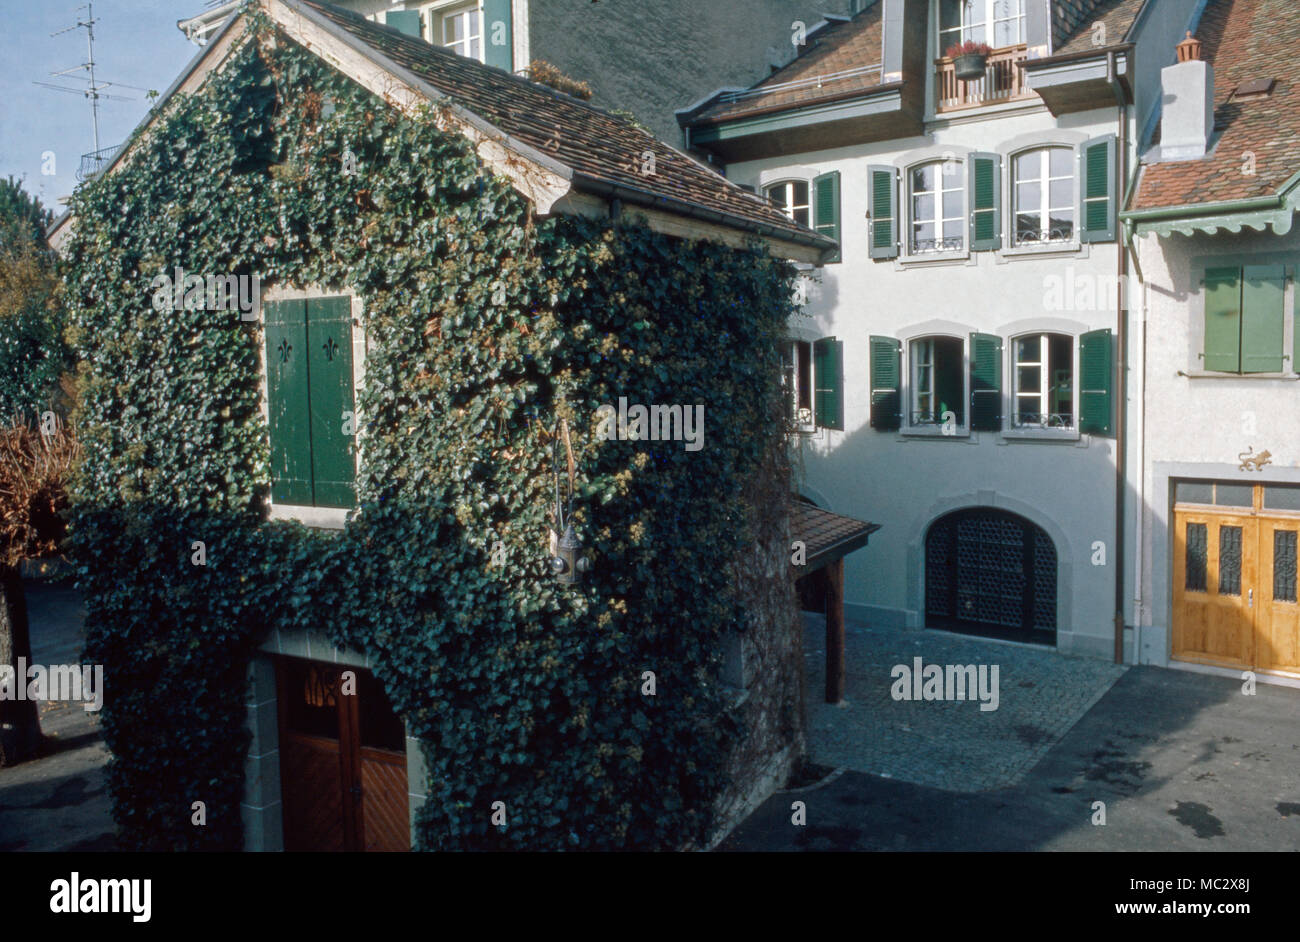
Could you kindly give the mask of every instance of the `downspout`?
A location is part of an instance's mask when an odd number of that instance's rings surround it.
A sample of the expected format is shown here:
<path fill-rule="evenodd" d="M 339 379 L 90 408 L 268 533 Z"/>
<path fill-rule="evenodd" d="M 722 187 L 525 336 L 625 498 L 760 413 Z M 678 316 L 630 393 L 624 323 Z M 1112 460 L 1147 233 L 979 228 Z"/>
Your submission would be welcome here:
<path fill-rule="evenodd" d="M 1124 552 L 1125 494 L 1127 482 L 1127 452 L 1126 441 L 1128 345 L 1128 314 L 1126 306 L 1127 251 L 1119 216 L 1119 207 L 1127 201 L 1128 135 L 1127 131 L 1128 111 L 1123 89 L 1118 81 L 1116 54 L 1112 49 L 1107 56 L 1107 78 L 1116 98 L 1118 114 L 1118 135 L 1115 173 L 1117 256 L 1117 367 L 1118 403 L 1116 411 L 1116 498 L 1115 515 L 1114 662 L 1121 665 L 1124 660 L 1124 577 L 1126 556 Z"/>

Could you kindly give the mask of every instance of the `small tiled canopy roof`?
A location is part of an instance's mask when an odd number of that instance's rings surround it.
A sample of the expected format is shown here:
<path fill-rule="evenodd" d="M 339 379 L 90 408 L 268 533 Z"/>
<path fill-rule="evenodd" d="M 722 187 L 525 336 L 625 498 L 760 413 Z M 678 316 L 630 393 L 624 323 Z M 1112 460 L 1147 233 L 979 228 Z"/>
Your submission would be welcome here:
<path fill-rule="evenodd" d="M 807 571 L 812 571 L 837 560 L 866 545 L 871 534 L 880 529 L 880 525 L 833 513 L 801 500 L 791 500 L 791 539 L 801 541 L 805 544 Z"/>
<path fill-rule="evenodd" d="M 1300 43 L 1300 12 L 1294 0 L 1210 0 L 1194 36 L 1203 43 L 1203 55 L 1214 67 L 1216 129 L 1219 135 L 1211 153 L 1202 159 L 1155 163 L 1144 168 L 1131 207 L 1135 211 L 1272 196 L 1300 169 L 1300 84 L 1296 77 L 1296 58 Z M 1275 79 L 1274 87 L 1268 96 L 1236 100 L 1233 93 L 1241 83 L 1256 79 Z M 1254 174 L 1243 173 L 1245 154 L 1254 154 Z"/>
<path fill-rule="evenodd" d="M 734 220 L 752 223 L 792 241 L 829 246 L 832 242 L 787 218 L 782 212 L 621 117 L 615 116 L 570 96 L 365 19 L 356 13 L 312 0 L 296 1 L 324 16 L 348 34 L 404 68 L 505 133 L 555 158 L 575 172 L 575 186 L 583 190 L 584 181 L 617 185 L 716 212 Z M 647 150 L 656 155 L 653 175 L 641 172 Z"/>
<path fill-rule="evenodd" d="M 807 43 L 794 61 L 744 92 L 725 94 L 695 117 L 698 122 L 705 123 L 782 110 L 810 103 L 837 99 L 868 91 L 880 85 L 882 57 L 882 3 L 877 3 L 848 20 L 829 20 L 828 24 L 807 37 Z"/>
<path fill-rule="evenodd" d="M 1099 22 L 1105 27 L 1105 46 L 1112 46 L 1124 42 L 1131 27 L 1147 0 L 1053 0 L 1052 9 L 1053 54 L 1060 55 L 1096 51 L 1093 38 L 1093 26 Z"/>

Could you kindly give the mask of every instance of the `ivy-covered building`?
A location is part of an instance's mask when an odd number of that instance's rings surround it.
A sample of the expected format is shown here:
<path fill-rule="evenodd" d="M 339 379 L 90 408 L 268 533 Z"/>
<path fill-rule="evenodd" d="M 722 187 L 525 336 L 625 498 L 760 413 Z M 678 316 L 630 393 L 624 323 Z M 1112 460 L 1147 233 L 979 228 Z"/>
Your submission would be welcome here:
<path fill-rule="evenodd" d="M 799 625 L 789 572 L 788 489 L 778 345 L 791 311 L 795 261 L 817 265 L 834 244 L 628 122 L 550 89 L 310 0 L 259 0 L 215 34 L 109 166 L 80 190 L 52 235 L 67 261 L 85 457 L 75 491 L 71 541 L 88 604 L 88 660 L 106 667 L 104 720 L 116 817 L 129 845 L 144 848 L 339 849 L 699 847 L 783 780 L 801 749 Z"/>

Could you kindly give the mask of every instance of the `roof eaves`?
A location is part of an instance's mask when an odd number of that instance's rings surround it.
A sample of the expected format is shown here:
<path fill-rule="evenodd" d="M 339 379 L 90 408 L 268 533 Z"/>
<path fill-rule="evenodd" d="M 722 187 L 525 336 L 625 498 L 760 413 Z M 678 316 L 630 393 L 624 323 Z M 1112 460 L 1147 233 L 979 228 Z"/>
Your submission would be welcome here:
<path fill-rule="evenodd" d="M 808 108 L 857 99 L 869 99 L 883 94 L 896 92 L 904 86 L 902 80 L 874 86 L 866 90 L 856 89 L 810 99 L 743 111 L 716 118 L 704 118 L 691 122 L 691 127 L 720 127 L 735 121 L 739 121 L 787 112 L 795 112 Z"/>
<path fill-rule="evenodd" d="M 811 230 L 801 231 L 794 228 L 780 228 L 719 210 L 710 209 L 688 201 L 656 193 L 577 171 L 573 177 L 574 186 L 580 190 L 619 199 L 648 208 L 662 208 L 673 213 L 754 233 L 760 236 L 781 239 L 822 250 L 833 249 L 837 244 L 833 239 Z M 720 176 L 718 181 L 725 186 L 736 185 Z"/>

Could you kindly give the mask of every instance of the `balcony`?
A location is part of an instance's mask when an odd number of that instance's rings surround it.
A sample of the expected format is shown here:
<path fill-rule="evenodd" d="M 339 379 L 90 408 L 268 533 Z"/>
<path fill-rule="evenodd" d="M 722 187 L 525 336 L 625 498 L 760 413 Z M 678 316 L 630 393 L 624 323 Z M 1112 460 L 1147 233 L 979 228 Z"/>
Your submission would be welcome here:
<path fill-rule="evenodd" d="M 953 59 L 945 57 L 936 60 L 937 112 L 944 113 L 1035 97 L 1023 67 L 1026 57 L 1026 46 L 1022 44 L 993 51 L 988 58 L 983 77 L 969 81 L 957 78 Z"/>
<path fill-rule="evenodd" d="M 79 168 L 76 174 L 77 181 L 84 181 L 95 175 L 104 166 L 114 158 L 122 145 L 118 144 L 112 147 L 102 148 L 98 151 L 82 155 Z"/>

